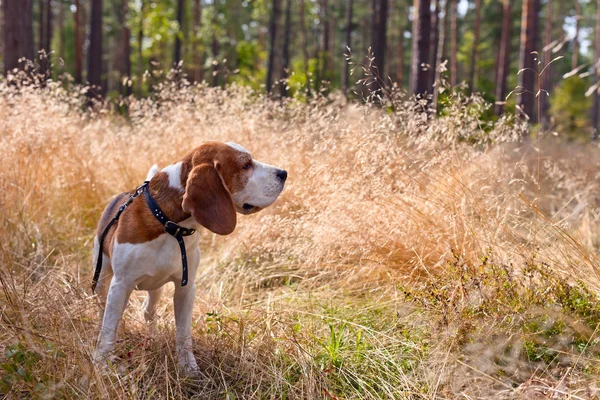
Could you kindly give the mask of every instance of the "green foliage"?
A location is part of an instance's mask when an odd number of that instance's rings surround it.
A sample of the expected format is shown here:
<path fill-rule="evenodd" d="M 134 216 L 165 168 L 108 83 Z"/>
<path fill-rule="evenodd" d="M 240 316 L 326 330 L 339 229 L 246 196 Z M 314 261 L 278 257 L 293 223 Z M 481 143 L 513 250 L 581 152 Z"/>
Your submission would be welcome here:
<path fill-rule="evenodd" d="M 581 78 L 578 76 L 574 76 L 567 79 L 562 80 L 556 88 L 551 98 L 551 103 L 550 114 L 554 121 L 556 130 L 570 139 L 580 139 L 589 137 L 590 125 L 589 114 L 590 116 L 592 100 L 591 97 L 586 97 L 585 94 L 590 85 L 589 81 Z"/>

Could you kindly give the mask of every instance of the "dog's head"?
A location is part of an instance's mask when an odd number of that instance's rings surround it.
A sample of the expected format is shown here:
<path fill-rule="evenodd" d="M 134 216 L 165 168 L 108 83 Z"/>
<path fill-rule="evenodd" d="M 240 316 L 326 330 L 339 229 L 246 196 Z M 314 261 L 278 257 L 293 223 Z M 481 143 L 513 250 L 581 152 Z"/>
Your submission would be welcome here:
<path fill-rule="evenodd" d="M 243 214 L 252 214 L 272 204 L 277 198 L 283 189 L 287 176 L 286 171 L 253 159 L 252 155 L 240 145 L 233 143 L 208 142 L 191 152 L 191 164 L 192 168 L 188 175 L 182 206 L 184 211 L 191 213 L 195 220 L 200 224 L 215 233 L 223 235 L 230 234 L 234 230 L 237 221 L 236 212 Z"/>

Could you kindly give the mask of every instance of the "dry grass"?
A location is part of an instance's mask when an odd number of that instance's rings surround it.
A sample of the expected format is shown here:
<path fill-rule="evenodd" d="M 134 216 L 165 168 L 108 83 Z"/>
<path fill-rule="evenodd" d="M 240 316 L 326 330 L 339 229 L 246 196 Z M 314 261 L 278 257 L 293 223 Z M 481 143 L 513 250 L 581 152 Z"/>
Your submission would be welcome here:
<path fill-rule="evenodd" d="M 335 95 L 306 102 L 273 101 L 242 88 L 177 87 L 167 81 L 150 100 L 130 101 L 128 120 L 106 106 L 84 112 L 82 95 L 51 85 L 43 90 L 0 83 L 0 227 L 0 369 L 0 392 L 8 396 L 72 397 L 321 398 L 544 398 L 550 396 L 595 397 L 594 375 L 600 371 L 597 345 L 600 316 L 598 261 L 600 201 L 600 150 L 549 140 L 543 142 L 539 211 L 536 203 L 537 148 L 517 140 L 525 127 L 509 119 L 487 124 L 479 118 L 487 106 L 478 98 L 452 98 L 439 120 L 425 114 L 420 106 L 397 99 L 393 113 L 366 106 L 349 105 Z M 194 326 L 195 353 L 203 372 L 197 380 L 182 377 L 174 361 L 174 321 L 168 295 L 161 304 L 158 334 L 151 336 L 141 317 L 142 292 L 134 294 L 125 315 L 116 352 L 123 358 L 102 375 L 89 363 L 98 329 L 98 305 L 90 293 L 92 236 L 101 211 L 112 195 L 137 186 L 153 163 L 165 166 L 206 140 L 237 141 L 251 150 L 256 158 L 286 168 L 291 178 L 276 205 L 254 216 L 241 218 L 235 234 L 222 238 L 203 232 Z"/>

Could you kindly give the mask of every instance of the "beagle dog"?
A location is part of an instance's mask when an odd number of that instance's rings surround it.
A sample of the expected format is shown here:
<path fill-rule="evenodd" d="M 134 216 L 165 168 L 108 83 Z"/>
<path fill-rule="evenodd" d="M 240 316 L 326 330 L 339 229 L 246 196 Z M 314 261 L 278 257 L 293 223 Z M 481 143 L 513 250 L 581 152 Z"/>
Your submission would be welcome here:
<path fill-rule="evenodd" d="M 219 235 L 226 235 L 233 232 L 237 219 L 236 213 L 248 215 L 257 212 L 273 203 L 282 191 L 287 177 L 287 171 L 254 160 L 247 150 L 235 143 L 208 142 L 187 154 L 182 160 L 159 171 L 157 166 L 152 167 L 147 176 L 148 191 L 165 215 L 181 227 L 190 229 L 193 234 L 184 237 L 185 252 L 181 251 L 177 240 L 165 232 L 165 227 L 156 219 L 143 198 L 136 197 L 108 231 L 102 244 L 98 239 L 120 207 L 133 192 L 122 193 L 112 200 L 102 214 L 94 242 L 94 264 L 102 247 L 102 267 L 95 291 L 105 305 L 103 318 L 94 358 L 94 362 L 101 362 L 109 356 L 114 345 L 118 324 L 133 290 L 144 290 L 148 293 L 143 305 L 145 320 L 152 323 L 164 285 L 168 282 L 175 282 L 174 307 L 176 326 L 176 348 L 179 364 L 188 372 L 198 372 L 198 366 L 192 352 L 191 326 L 193 305 L 196 289 L 194 279 L 196 275 L 200 257 L 198 228 L 202 226 Z M 187 252 L 189 284 L 182 283 L 182 259 Z"/>

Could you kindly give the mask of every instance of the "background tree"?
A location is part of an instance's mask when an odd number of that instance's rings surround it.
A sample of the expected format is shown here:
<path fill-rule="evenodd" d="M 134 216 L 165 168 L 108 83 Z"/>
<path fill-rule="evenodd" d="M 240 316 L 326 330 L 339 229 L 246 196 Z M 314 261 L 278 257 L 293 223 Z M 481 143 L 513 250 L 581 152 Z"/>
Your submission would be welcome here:
<path fill-rule="evenodd" d="M 537 76 L 535 71 L 537 70 L 536 57 L 533 53 L 537 48 L 538 25 L 540 9 L 540 0 L 524 0 L 523 3 L 521 28 L 520 61 L 520 70 L 519 79 L 520 93 L 518 102 L 522 111 L 532 120 L 534 116 L 535 94 L 537 90 L 535 85 Z"/>
<path fill-rule="evenodd" d="M 282 57 L 282 80 L 287 79 L 288 75 L 288 69 L 290 66 L 290 42 L 291 20 L 291 0 L 286 0 L 285 16 L 284 29 L 284 37 Z M 281 94 L 284 98 L 288 94 L 287 87 L 287 82 L 282 81 L 281 86 Z"/>
<path fill-rule="evenodd" d="M 4 19 L 4 24 L 3 28 L 4 34 L 4 72 L 6 73 L 16 68 L 23 68 L 24 64 L 19 61 L 22 57 L 32 60 L 34 55 L 33 34 L 33 0 L 2 0 L 2 12 Z"/>
<path fill-rule="evenodd" d="M 278 32 L 278 22 L 280 15 L 280 0 L 272 0 L 272 4 L 271 15 L 269 26 L 269 51 L 267 71 L 266 85 L 266 89 L 269 94 L 272 88 L 274 76 L 275 61 L 276 47 L 276 39 Z"/>
<path fill-rule="evenodd" d="M 475 18 L 473 30 L 474 31 L 473 38 L 473 44 L 471 53 L 468 86 L 470 91 L 475 91 L 476 78 L 477 72 L 478 52 L 480 37 L 481 10 L 481 0 L 475 0 Z"/>
<path fill-rule="evenodd" d="M 415 0 L 414 5 L 413 36 L 412 52 L 411 77 L 410 91 L 415 94 L 420 95 L 426 95 L 429 91 L 429 72 L 425 66 L 429 61 L 430 37 L 431 11 L 430 6 L 430 0 Z"/>
<path fill-rule="evenodd" d="M 457 5 L 458 0 L 450 0 L 450 8 L 449 10 L 450 14 L 449 18 L 450 22 L 450 42 L 450 84 L 455 87 L 458 83 L 458 66 L 457 62 L 458 42 L 458 24 L 457 20 L 458 16 Z"/>
<path fill-rule="evenodd" d="M 495 115 L 501 115 L 504 111 L 504 104 L 507 93 L 507 85 L 508 73 L 510 68 L 511 32 L 511 4 L 510 0 L 502 0 L 502 23 L 500 44 L 497 61 L 496 76 L 495 80 L 496 84 L 495 92 L 496 98 Z"/>
<path fill-rule="evenodd" d="M 74 76 L 75 82 L 79 84 L 82 83 L 83 59 L 82 31 L 81 27 L 82 17 L 82 11 L 81 0 L 75 0 L 74 25 L 74 32 L 75 62 L 74 60 L 75 67 Z"/>
<path fill-rule="evenodd" d="M 89 46 L 88 61 L 88 73 L 87 80 L 92 87 L 89 93 L 92 97 L 101 95 L 103 90 L 102 87 L 102 80 L 103 52 L 102 48 L 103 26 L 103 0 L 91 0 L 90 44 Z"/>
<path fill-rule="evenodd" d="M 345 46 L 347 52 L 347 49 L 351 49 L 352 23 L 353 0 L 347 0 L 346 6 L 345 21 Z M 349 85 L 349 80 L 350 66 L 348 62 L 343 62 L 342 81 L 342 89 L 345 95 L 347 94 Z"/>
<path fill-rule="evenodd" d="M 388 9 L 387 0 L 373 0 L 372 4 L 373 6 L 371 32 L 371 48 L 373 60 L 371 65 L 373 73 L 381 78 L 375 84 L 375 89 L 383 85 L 381 81 L 386 79 L 384 67 L 385 65 L 386 38 L 387 15 Z"/>
<path fill-rule="evenodd" d="M 184 0 L 177 0 L 177 29 L 175 37 L 174 56 L 173 62 L 175 66 L 178 66 L 181 59 L 181 42 L 183 30 L 183 16 L 185 4 Z"/>

